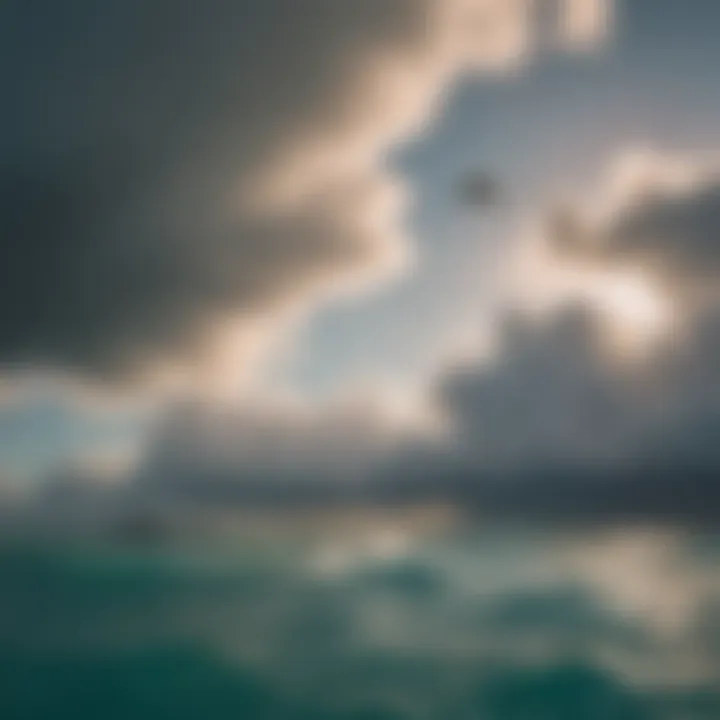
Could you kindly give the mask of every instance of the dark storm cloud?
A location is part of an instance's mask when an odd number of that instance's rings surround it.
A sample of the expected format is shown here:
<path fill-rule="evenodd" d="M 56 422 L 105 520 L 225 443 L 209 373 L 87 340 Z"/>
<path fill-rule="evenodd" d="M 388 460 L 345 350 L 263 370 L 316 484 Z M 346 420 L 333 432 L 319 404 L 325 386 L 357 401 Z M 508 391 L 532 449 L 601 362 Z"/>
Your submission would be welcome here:
<path fill-rule="evenodd" d="M 718 298 L 720 195 L 716 176 L 683 169 L 682 176 L 671 162 L 655 157 L 635 179 L 624 186 L 613 208 L 594 223 L 572 208 L 551 226 L 546 242 L 552 259 L 567 268 L 606 273 L 606 282 L 611 291 L 614 276 L 639 273 L 671 301 L 665 334 L 632 361 L 618 354 L 612 340 L 612 319 L 593 306 L 571 305 L 552 312 L 544 321 L 514 316 L 504 324 L 494 360 L 451 370 L 436 388 L 438 401 L 452 421 L 456 436 L 437 463 L 439 475 L 449 478 L 450 496 L 458 489 L 486 506 L 567 515 L 622 513 L 681 515 L 699 518 L 720 513 L 720 450 L 720 302 Z"/>
<path fill-rule="evenodd" d="M 0 271 L 0 362 L 96 372 L 144 369 L 158 362 L 193 364 L 206 349 L 205 344 L 227 318 L 258 319 L 270 326 L 291 307 L 308 306 L 327 294 L 398 268 L 407 250 L 396 219 L 395 187 L 381 160 L 387 148 L 423 126 L 447 84 L 463 69 L 497 67 L 520 59 L 528 47 L 532 28 L 524 4 L 492 0 L 239 0 L 178 1 L 142 0 L 105 4 L 84 0 L 68 2 L 7 0 L 0 8 L 0 84 L 4 111 L 0 120 L 0 234 L 4 246 Z"/>
<path fill-rule="evenodd" d="M 448 432 L 431 443 L 426 436 L 407 437 L 383 452 L 361 440 L 393 431 L 366 414 L 364 424 L 353 424 L 340 416 L 310 423 L 302 429 L 293 421 L 280 433 L 278 423 L 260 424 L 250 413 L 238 429 L 238 437 L 264 437 L 270 446 L 292 448 L 280 438 L 296 438 L 295 451 L 283 457 L 295 478 L 324 478 L 330 489 L 340 473 L 332 469 L 322 475 L 307 460 L 342 446 L 338 439 L 362 449 L 354 466 L 365 496 L 381 501 L 423 498 L 449 500 L 490 512 L 549 514 L 566 518 L 631 514 L 701 518 L 720 514 L 720 489 L 716 480 L 720 466 L 720 310 L 715 292 L 705 292 L 699 304 L 692 288 L 711 288 L 716 277 L 712 224 L 716 192 L 713 178 L 673 187 L 656 178 L 651 183 L 658 192 L 638 193 L 634 185 L 595 229 L 611 250 L 575 254 L 553 234 L 545 242 L 556 262 L 624 274 L 638 269 L 637 251 L 647 277 L 675 299 L 665 333 L 632 358 L 619 354 L 613 340 L 611 316 L 588 301 L 571 301 L 540 319 L 515 310 L 501 323 L 497 348 L 492 357 L 446 369 L 431 388 L 431 401 L 445 421 Z M 225 491 L 249 478 L 279 476 L 269 461 L 236 445 L 237 453 L 225 468 Z M 203 496 L 211 452 L 193 454 L 207 458 L 191 473 L 194 498 Z M 175 478 L 178 468 L 168 471 L 157 465 L 158 477 Z M 188 436 L 180 432 L 179 446 L 189 448 Z M 155 457 L 176 457 L 172 451 Z"/>
<path fill-rule="evenodd" d="M 57 366 L 83 371 L 114 370 L 198 349 L 212 321 L 230 314 L 257 314 L 306 296 L 332 278 L 387 265 L 397 239 L 367 229 L 361 220 L 386 189 L 379 177 L 354 171 L 331 177 L 330 190 L 320 188 L 313 199 L 287 210 L 274 201 L 272 172 L 303 177 L 303 166 L 286 167 L 286 157 L 328 135 L 337 155 L 368 133 L 369 111 L 355 113 L 374 100 L 372 82 L 362 85 L 365 66 L 383 52 L 389 63 L 434 62 L 432 2 L 289 2 L 285 0 L 193 3 L 159 0 L 98 5 L 87 1 L 23 3 L 11 0 L 0 7 L 1 80 L 4 112 L 0 122 L 0 233 L 4 247 L 0 269 L 0 362 Z M 251 194 L 269 203 L 273 211 L 255 212 Z M 384 108 L 374 110 L 381 127 Z"/>
<path fill-rule="evenodd" d="M 604 362 L 601 335 L 592 312 L 579 306 L 567 308 L 541 326 L 521 316 L 509 319 L 504 323 L 500 352 L 491 364 L 451 371 L 438 388 L 440 402 L 457 421 L 459 448 L 470 451 L 474 461 L 488 467 L 510 468 L 519 463 L 521 467 L 551 462 L 555 459 L 587 456 L 588 463 L 597 455 L 599 460 L 610 439 L 599 435 L 612 429 L 618 434 L 613 445 L 627 440 L 627 428 L 612 427 L 612 420 L 619 416 L 629 390 Z"/>
<path fill-rule="evenodd" d="M 372 474 L 383 472 L 388 459 L 409 442 L 414 433 L 388 415 L 382 407 L 365 402 L 338 402 L 330 407 L 314 408 L 270 404 L 225 408 L 192 405 L 170 409 L 156 434 L 145 458 L 136 471 L 132 489 L 142 497 L 167 498 L 200 506 L 206 503 L 257 503 L 265 505 L 304 504 L 344 501 L 355 496 Z"/>
<path fill-rule="evenodd" d="M 490 26 L 467 22 L 462 2 L 427 0 L 208 2 L 128 2 L 107 7 L 80 0 L 62 5 L 44 0 L 32 7 L 14 0 L 0 7 L 1 78 L 7 111 L 0 119 L 0 227 L 4 256 L 0 268 L 0 364 L 46 366 L 102 374 L 148 369 L 161 361 L 194 363 L 226 319 L 272 322 L 276 311 L 315 300 L 319 294 L 366 273 L 372 275 L 393 266 L 404 252 L 392 209 L 395 186 L 378 160 L 388 146 L 423 126 L 439 93 L 462 68 L 502 64 L 524 54 L 531 29 L 522 3 L 469 2 Z M 591 431 L 598 418 L 614 413 L 615 388 L 590 349 L 592 332 L 559 323 L 514 348 L 511 342 L 492 370 L 483 369 L 458 392 L 455 379 L 445 379 L 437 393 L 459 432 L 461 447 L 450 466 L 475 474 L 507 456 L 520 463 L 545 462 L 570 452 L 602 457 L 608 446 Z M 352 474 L 376 475 L 397 437 L 381 417 L 363 412 L 347 417 L 334 410 L 310 420 L 244 416 L 230 425 L 248 444 L 231 437 L 209 444 L 192 442 L 201 427 L 181 427 L 170 444 L 152 450 L 150 464 L 163 489 L 178 476 L 200 496 L 206 489 L 201 480 L 218 469 L 223 479 L 281 477 L 334 478 L 351 457 Z M 425 457 L 439 482 L 447 471 L 443 455 L 422 442 L 410 465 Z M 600 403 L 585 418 L 586 394 Z M 492 448 L 490 465 L 480 448 Z M 559 367 L 548 358 L 560 353 Z"/>
<path fill-rule="evenodd" d="M 0 211 L 6 238 L 0 275 L 1 316 L 0 355 L 5 362 L 32 362 L 89 371 L 114 371 L 152 360 L 155 353 L 184 353 L 200 342 L 213 317 L 234 311 L 249 314 L 295 292 L 300 294 L 321 275 L 362 260 L 368 249 L 360 233 L 347 226 L 342 243 L 336 243 L 321 213 L 294 214 L 292 236 L 283 223 L 235 219 L 166 217 L 148 202 L 147 187 L 164 180 L 155 166 L 138 152 L 137 156 L 89 151 L 73 158 L 71 163 L 7 169 L 0 181 Z"/>
<path fill-rule="evenodd" d="M 598 222 L 587 221 L 582 210 L 566 210 L 555 215 L 550 231 L 556 250 L 570 260 L 574 259 L 610 269 L 624 269 L 638 271 L 662 284 L 665 290 L 690 298 L 716 289 L 720 267 L 720 179 L 716 173 L 695 172 L 696 177 L 688 177 L 681 181 L 677 176 L 678 170 L 671 165 L 665 166 L 659 158 L 652 161 L 622 206 Z"/>
<path fill-rule="evenodd" d="M 673 278 L 678 276 L 691 282 L 715 282 L 720 272 L 720 181 L 713 180 L 688 193 L 673 197 L 650 197 L 627 215 L 619 219 L 609 228 L 606 251 L 610 259 L 616 257 L 618 262 L 635 263 L 642 266 L 646 262 L 651 268 L 657 265 L 658 271 Z"/>
<path fill-rule="evenodd" d="M 720 427 L 720 398 L 714 388 L 718 386 L 718 353 L 707 345 L 710 321 L 699 321 L 688 331 L 683 345 L 670 342 L 661 355 L 633 367 L 614 364 L 596 350 L 602 334 L 589 312 L 583 321 L 577 309 L 561 313 L 545 327 L 525 332 L 522 345 L 507 337 L 496 365 L 458 370 L 448 375 L 440 386 L 440 400 L 454 420 L 457 436 L 438 462 L 436 494 L 451 498 L 455 495 L 476 503 L 480 509 L 556 516 L 565 518 L 630 514 L 692 518 L 715 517 L 720 513 L 720 489 L 716 481 L 720 460 L 716 438 Z"/>
<path fill-rule="evenodd" d="M 171 416 L 162 437 L 136 479 L 134 491 L 158 501 L 275 506 L 436 501 L 453 503 L 464 509 L 502 517 L 518 515 L 569 520 L 630 516 L 699 520 L 720 515 L 720 491 L 716 480 L 720 462 L 717 435 L 720 424 L 720 342 L 720 316 L 693 319 L 682 344 L 669 341 L 662 352 L 630 366 L 610 354 L 602 321 L 591 308 L 569 306 L 541 323 L 518 315 L 506 321 L 496 359 L 448 369 L 434 387 L 434 400 L 450 430 L 442 439 L 418 433 L 402 434 L 379 415 L 323 410 L 300 421 L 287 415 L 273 418 L 256 411 L 224 418 L 217 415 Z"/>

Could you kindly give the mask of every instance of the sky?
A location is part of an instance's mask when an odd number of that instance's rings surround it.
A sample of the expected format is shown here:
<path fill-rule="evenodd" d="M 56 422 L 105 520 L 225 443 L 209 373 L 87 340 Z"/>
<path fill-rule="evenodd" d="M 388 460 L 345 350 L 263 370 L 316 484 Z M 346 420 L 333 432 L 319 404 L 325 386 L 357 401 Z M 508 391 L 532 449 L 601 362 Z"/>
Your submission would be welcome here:
<path fill-rule="evenodd" d="M 608 159 L 628 148 L 647 147 L 697 154 L 710 153 L 717 142 L 716 119 L 720 110 L 714 68 L 719 53 L 712 30 L 719 11 L 712 2 L 694 2 L 687 8 L 672 1 L 620 3 L 611 41 L 602 51 L 586 55 L 546 53 L 510 78 L 478 76 L 458 80 L 436 120 L 425 134 L 400 146 L 390 160 L 412 188 L 414 197 L 408 220 L 423 260 L 418 271 L 378 295 L 363 299 L 361 307 L 330 309 L 316 318 L 309 331 L 298 381 L 320 385 L 342 383 L 349 373 L 361 376 L 368 368 L 391 383 L 425 374 L 439 362 L 446 361 L 447 347 L 475 338 L 496 288 L 494 258 L 518 238 L 523 222 L 542 212 L 559 195 L 580 185 L 591 192 Z M 496 174 L 508 190 L 507 204 L 484 214 L 459 213 L 454 190 L 460 176 L 478 168 Z"/>
<path fill-rule="evenodd" d="M 70 485 L 105 505 L 123 504 L 126 495 L 211 502 L 267 493 L 281 501 L 286 486 L 346 487 L 349 480 L 378 492 L 424 493 L 540 510 L 560 492 L 572 515 L 588 489 L 606 511 L 666 512 L 679 477 L 693 478 L 680 505 L 687 514 L 716 510 L 720 494 L 711 480 L 720 462 L 713 439 L 720 423 L 718 388 L 720 183 L 717 4 L 711 0 L 500 0 L 271 1 L 131 2 L 104 8 L 85 0 L 33 5 L 11 0 L 0 6 L 1 85 L 7 110 L 0 121 L 0 216 L 4 259 L 0 267 L 0 481 L 9 502 L 39 503 Z M 479 175 L 500 189 L 489 201 L 468 201 L 459 188 Z"/>

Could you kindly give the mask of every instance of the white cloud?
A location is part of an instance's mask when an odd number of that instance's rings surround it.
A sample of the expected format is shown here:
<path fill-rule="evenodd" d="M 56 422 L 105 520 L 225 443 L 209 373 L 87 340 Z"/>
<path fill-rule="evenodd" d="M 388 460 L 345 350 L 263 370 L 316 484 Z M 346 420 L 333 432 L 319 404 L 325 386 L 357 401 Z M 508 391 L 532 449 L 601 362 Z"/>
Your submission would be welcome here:
<path fill-rule="evenodd" d="M 570 47 L 580 48 L 595 47 L 606 41 L 613 24 L 614 0 L 560 0 L 562 8 L 561 13 L 561 32 L 565 40 Z"/>

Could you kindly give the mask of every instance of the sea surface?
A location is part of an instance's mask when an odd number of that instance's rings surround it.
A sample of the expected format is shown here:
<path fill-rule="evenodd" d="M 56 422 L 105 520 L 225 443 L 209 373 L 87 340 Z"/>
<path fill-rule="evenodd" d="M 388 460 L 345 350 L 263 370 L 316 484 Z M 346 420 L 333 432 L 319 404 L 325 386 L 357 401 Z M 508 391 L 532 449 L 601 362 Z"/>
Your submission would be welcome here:
<path fill-rule="evenodd" d="M 0 719 L 5 720 L 225 719 L 322 720 L 584 720 L 720 719 L 720 536 L 708 531 L 644 527 L 549 529 L 509 527 L 424 534 L 389 524 L 364 531 L 227 537 L 213 542 L 184 538 L 152 543 L 112 539 L 4 541 L 0 549 Z"/>

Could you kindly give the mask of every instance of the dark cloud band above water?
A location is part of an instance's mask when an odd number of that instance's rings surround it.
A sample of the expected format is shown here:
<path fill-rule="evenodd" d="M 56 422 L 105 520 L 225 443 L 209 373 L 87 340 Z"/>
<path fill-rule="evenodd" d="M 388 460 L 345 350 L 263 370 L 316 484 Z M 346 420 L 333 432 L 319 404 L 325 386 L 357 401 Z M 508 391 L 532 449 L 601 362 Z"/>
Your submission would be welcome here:
<path fill-rule="evenodd" d="M 716 438 L 720 427 L 720 304 L 711 293 L 700 305 L 681 295 L 663 332 L 634 357 L 623 356 L 612 343 L 612 315 L 586 301 L 570 300 L 541 319 L 516 311 L 503 322 L 494 355 L 445 370 L 431 388 L 431 402 L 444 433 L 406 436 L 383 446 L 363 441 L 392 436 L 393 428 L 366 414 L 359 425 L 345 417 L 319 414 L 309 425 L 262 423 L 251 413 L 242 419 L 235 442 L 225 436 L 225 450 L 239 450 L 217 473 L 218 452 L 207 438 L 219 438 L 221 433 L 201 434 L 209 423 L 197 422 L 181 429 L 174 442 L 178 448 L 189 449 L 192 439 L 205 438 L 189 462 L 166 466 L 166 460 L 179 457 L 174 451 L 157 453 L 147 480 L 166 478 L 164 490 L 173 495 L 174 478 L 183 475 L 181 494 L 198 501 L 204 497 L 252 499 L 252 493 L 242 492 L 259 480 L 282 505 L 280 487 L 293 487 L 293 496 L 302 496 L 302 486 L 313 487 L 306 499 L 315 503 L 319 497 L 336 498 L 342 471 L 319 472 L 302 450 L 316 461 L 333 448 L 363 449 L 358 456 L 341 450 L 342 457 L 352 457 L 356 496 L 381 501 L 445 500 L 491 512 L 555 515 L 566 518 L 625 514 L 702 519 L 720 515 L 720 492 L 716 481 L 720 460 Z M 648 244 L 646 252 L 669 258 L 656 273 L 657 264 L 649 262 L 646 269 L 661 293 L 683 285 L 692 264 L 676 257 L 695 254 L 695 217 L 692 213 L 687 228 L 679 221 L 672 226 L 675 240 L 672 247 Z M 645 244 L 643 222 L 635 239 L 624 216 L 642 214 L 642 202 L 627 202 L 606 220 L 609 227 L 626 227 L 624 245 Z M 277 459 L 240 449 L 239 439 L 251 437 L 275 449 L 293 447 L 284 441 L 295 437 L 295 451 L 283 455 L 283 471 L 277 468 Z M 585 272 L 594 255 L 575 255 L 553 235 L 545 239 L 550 256 L 559 264 L 579 264 Z M 683 189 L 680 201 L 672 192 L 666 198 L 670 205 L 696 206 L 693 196 L 707 197 L 707 182 Z M 635 255 L 626 258 L 620 250 L 612 256 L 613 269 L 622 275 L 637 268 Z M 703 277 L 714 277 L 711 262 L 701 263 Z M 602 255 L 596 261 L 599 273 L 607 270 Z M 209 476 L 221 481 L 208 485 Z"/>

